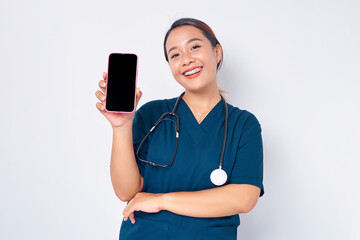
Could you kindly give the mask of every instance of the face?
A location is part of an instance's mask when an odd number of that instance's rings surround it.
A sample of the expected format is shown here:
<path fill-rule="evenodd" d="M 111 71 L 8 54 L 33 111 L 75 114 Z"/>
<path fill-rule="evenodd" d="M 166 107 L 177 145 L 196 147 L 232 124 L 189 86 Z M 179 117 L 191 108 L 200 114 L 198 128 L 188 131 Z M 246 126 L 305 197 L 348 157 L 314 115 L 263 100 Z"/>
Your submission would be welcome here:
<path fill-rule="evenodd" d="M 221 47 L 219 44 L 214 48 L 209 41 L 203 34 L 201 30 L 192 26 L 185 25 L 173 29 L 169 35 L 166 44 L 166 50 L 168 55 L 169 63 L 172 73 L 177 82 L 183 86 L 186 90 L 195 92 L 205 90 L 210 87 L 217 87 L 216 77 L 217 65 L 221 58 Z"/>

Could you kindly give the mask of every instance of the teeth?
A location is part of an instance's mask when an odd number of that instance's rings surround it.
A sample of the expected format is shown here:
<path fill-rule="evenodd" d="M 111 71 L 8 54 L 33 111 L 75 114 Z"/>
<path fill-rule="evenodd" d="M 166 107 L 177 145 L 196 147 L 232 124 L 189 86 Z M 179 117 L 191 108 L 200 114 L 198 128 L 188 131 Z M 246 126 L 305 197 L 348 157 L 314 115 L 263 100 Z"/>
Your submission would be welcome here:
<path fill-rule="evenodd" d="M 188 76 L 196 73 L 202 70 L 202 68 L 201 67 L 194 69 L 183 74 L 186 76 Z"/>

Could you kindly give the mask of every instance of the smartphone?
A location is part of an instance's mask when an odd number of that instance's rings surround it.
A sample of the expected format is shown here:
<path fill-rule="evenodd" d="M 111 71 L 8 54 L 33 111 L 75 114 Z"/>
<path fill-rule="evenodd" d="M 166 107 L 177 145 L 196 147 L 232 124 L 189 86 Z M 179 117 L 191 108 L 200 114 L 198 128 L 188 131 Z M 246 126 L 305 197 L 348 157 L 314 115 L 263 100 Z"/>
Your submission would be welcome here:
<path fill-rule="evenodd" d="M 111 112 L 131 113 L 135 111 L 136 95 L 137 69 L 138 62 L 138 58 L 136 54 L 128 53 L 110 53 L 108 61 L 108 66 L 107 81 L 106 94 L 105 107 L 106 111 Z"/>

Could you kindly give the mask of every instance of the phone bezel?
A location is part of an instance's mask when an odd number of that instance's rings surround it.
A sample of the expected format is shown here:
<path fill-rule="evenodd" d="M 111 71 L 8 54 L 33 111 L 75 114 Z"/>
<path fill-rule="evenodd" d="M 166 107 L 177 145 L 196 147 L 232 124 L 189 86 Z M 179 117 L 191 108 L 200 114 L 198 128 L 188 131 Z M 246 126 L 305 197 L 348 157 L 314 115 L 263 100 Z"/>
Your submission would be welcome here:
<path fill-rule="evenodd" d="M 136 93 L 137 83 L 138 69 L 138 65 L 139 59 L 137 54 L 133 53 L 120 53 L 112 52 L 114 53 L 110 53 L 108 59 L 108 67 L 107 76 L 108 78 L 110 56 L 113 54 L 122 55 L 135 55 L 137 59 L 136 62 L 136 67 L 135 84 L 134 101 L 134 109 L 131 111 L 111 111 L 107 109 L 106 101 L 107 99 L 107 89 L 108 85 L 106 85 L 106 89 L 105 96 L 106 96 L 105 103 L 105 110 L 106 112 L 117 113 L 134 113 L 136 109 Z"/>

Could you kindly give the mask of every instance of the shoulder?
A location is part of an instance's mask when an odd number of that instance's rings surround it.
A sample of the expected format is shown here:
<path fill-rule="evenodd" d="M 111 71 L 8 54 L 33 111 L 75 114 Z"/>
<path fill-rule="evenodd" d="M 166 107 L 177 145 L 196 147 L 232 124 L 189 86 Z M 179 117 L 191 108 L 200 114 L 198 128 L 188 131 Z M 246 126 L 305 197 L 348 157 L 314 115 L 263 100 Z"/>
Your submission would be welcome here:
<path fill-rule="evenodd" d="M 255 140 L 258 145 L 262 144 L 261 141 L 261 133 L 262 131 L 260 123 L 256 116 L 251 112 L 247 110 L 240 109 L 229 104 L 228 103 L 229 119 L 229 124 L 228 128 L 233 129 L 233 133 L 236 137 L 235 138 L 238 142 L 238 148 L 239 148 L 248 142 Z"/>
<path fill-rule="evenodd" d="M 229 122 L 231 122 L 236 126 L 242 128 L 246 127 L 247 128 L 253 126 L 260 126 L 260 123 L 257 117 L 251 112 L 247 110 L 238 108 L 228 103 L 227 102 L 228 107 L 229 117 Z"/>
<path fill-rule="evenodd" d="M 172 99 L 167 99 L 153 100 L 148 102 L 144 104 L 136 111 L 135 116 L 137 118 L 142 118 L 144 122 L 148 122 L 151 124 L 159 118 L 163 113 L 167 112 L 172 111 L 173 108 L 177 99 L 178 98 L 170 98 Z"/>
<path fill-rule="evenodd" d="M 172 108 L 175 103 L 177 98 L 170 98 L 172 99 L 167 99 L 153 100 L 146 103 L 141 106 L 137 111 L 138 112 L 143 114 L 146 113 L 148 114 L 151 113 L 164 110 L 172 109 Z"/>

